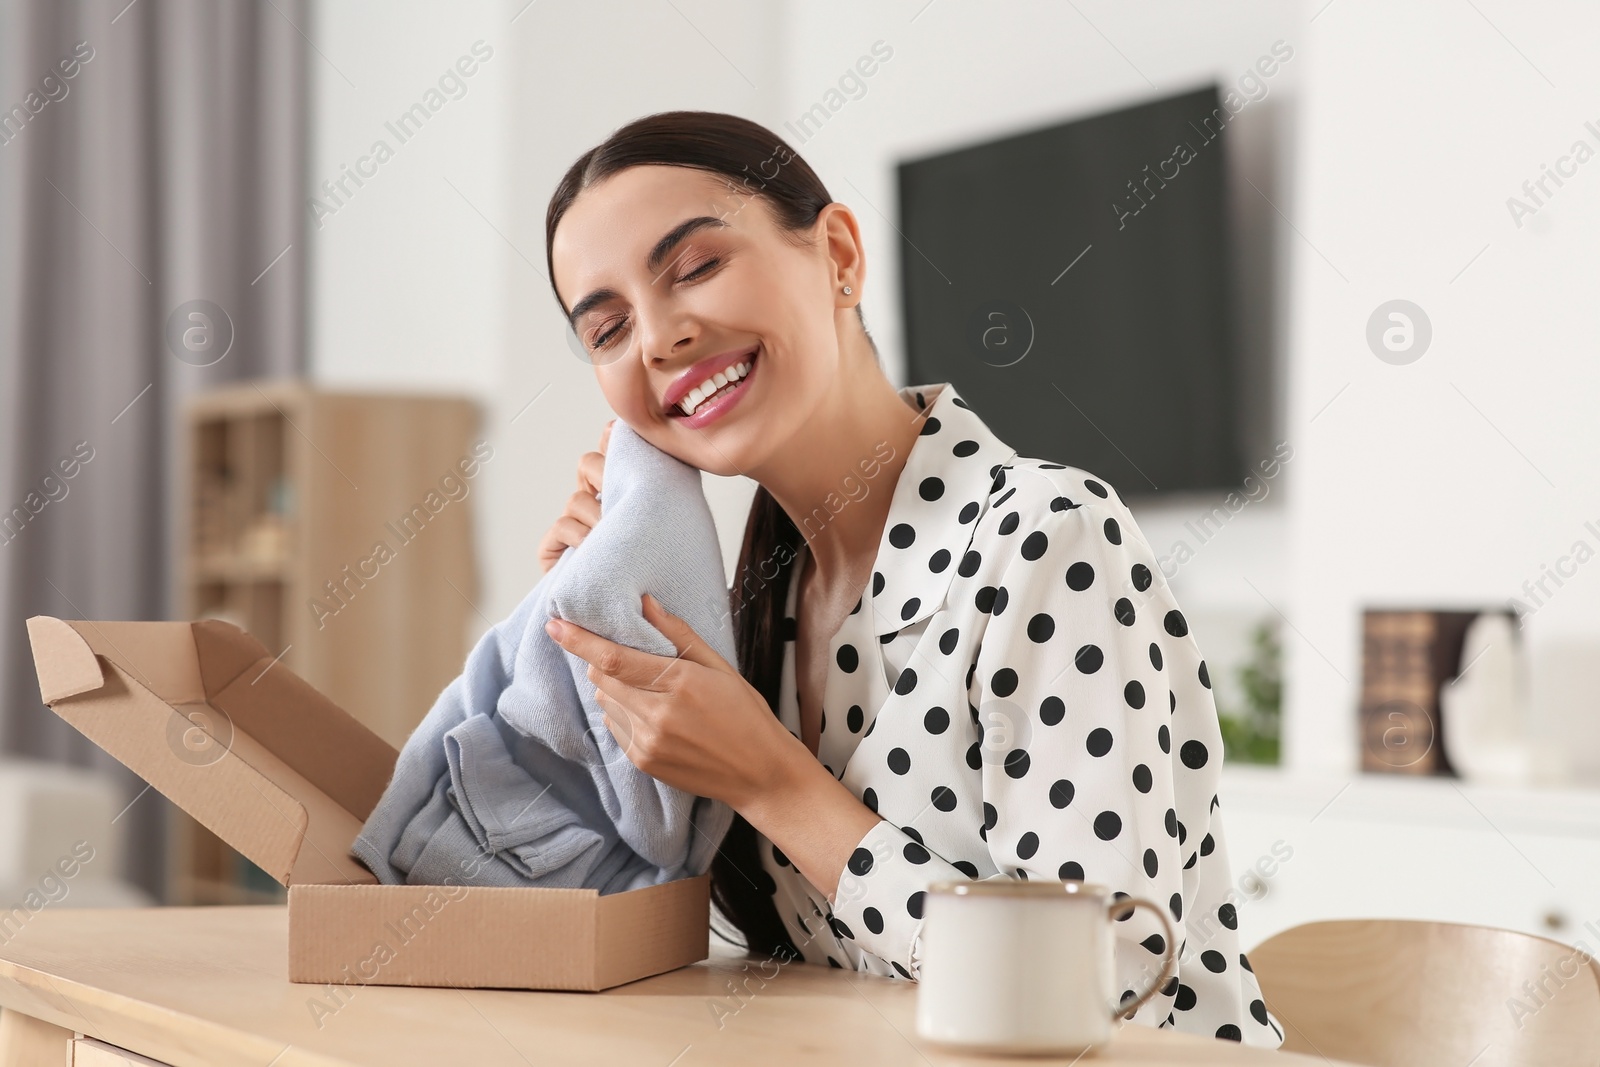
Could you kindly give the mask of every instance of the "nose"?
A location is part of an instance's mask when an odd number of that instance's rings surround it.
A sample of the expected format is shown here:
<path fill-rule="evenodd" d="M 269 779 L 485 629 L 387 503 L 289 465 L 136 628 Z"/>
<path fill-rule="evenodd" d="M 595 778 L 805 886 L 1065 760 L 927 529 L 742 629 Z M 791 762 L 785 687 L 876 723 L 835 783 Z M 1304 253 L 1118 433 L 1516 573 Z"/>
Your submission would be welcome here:
<path fill-rule="evenodd" d="M 657 306 L 641 306 L 637 313 L 637 326 L 639 334 L 641 357 L 646 367 L 653 369 L 669 362 L 694 344 L 698 328 L 693 319 L 684 311 L 667 302 Z"/>

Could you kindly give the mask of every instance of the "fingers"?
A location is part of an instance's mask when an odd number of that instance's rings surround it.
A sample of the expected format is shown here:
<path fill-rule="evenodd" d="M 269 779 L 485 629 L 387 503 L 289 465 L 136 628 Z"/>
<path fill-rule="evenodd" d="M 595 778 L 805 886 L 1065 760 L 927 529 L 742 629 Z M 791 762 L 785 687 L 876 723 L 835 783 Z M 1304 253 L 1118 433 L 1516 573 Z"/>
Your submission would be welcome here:
<path fill-rule="evenodd" d="M 548 531 L 540 543 L 538 550 L 538 559 L 542 570 L 549 571 L 559 559 L 567 546 L 564 538 L 558 531 L 562 520 L 558 520 L 557 524 Z"/>
<path fill-rule="evenodd" d="M 538 555 L 543 570 L 548 571 L 560 558 L 567 547 L 574 547 L 581 543 L 591 528 L 575 517 L 564 515 L 556 521 L 540 543 Z"/>
<path fill-rule="evenodd" d="M 595 702 L 602 714 L 602 723 L 624 755 L 634 760 L 635 743 L 645 722 L 643 716 L 637 716 L 622 702 L 624 693 L 607 692 L 608 688 L 619 690 L 625 689 L 620 684 L 601 675 L 596 685 Z M 637 701 L 637 694 L 631 694 L 630 699 Z"/>
<path fill-rule="evenodd" d="M 642 599 L 643 615 L 646 620 L 672 642 L 682 660 L 721 670 L 732 670 L 731 666 L 719 655 L 683 620 L 667 612 L 652 595 L 646 593 Z"/>
<path fill-rule="evenodd" d="M 669 692 L 683 663 L 691 663 L 725 672 L 733 672 L 732 666 L 718 654 L 683 620 L 665 611 L 654 597 L 646 594 L 642 600 L 644 618 L 672 642 L 678 654 L 673 657 L 655 656 L 613 642 L 565 620 L 551 619 L 545 630 L 559 646 L 590 664 L 588 676 L 597 689 L 619 702 L 628 694 Z"/>
<path fill-rule="evenodd" d="M 591 527 L 575 516 L 569 515 L 562 515 L 552 527 L 552 535 L 558 538 L 562 545 L 575 547 L 585 539 Z"/>
<path fill-rule="evenodd" d="M 603 480 L 604 458 L 603 451 L 608 441 L 610 429 L 609 423 L 601 438 L 601 451 L 586 453 L 580 457 L 577 476 L 578 488 L 569 498 L 562 514 L 540 542 L 538 556 L 542 570 L 549 571 L 559 559 L 567 547 L 575 547 L 583 541 L 592 527 L 598 523 L 601 513 L 598 497 Z"/>
<path fill-rule="evenodd" d="M 593 495 L 601 492 L 605 458 L 602 451 L 584 453 L 580 458 L 578 468 L 578 485 L 580 491 Z"/>
<path fill-rule="evenodd" d="M 585 532 L 600 521 L 601 509 L 598 499 L 591 494 L 580 489 L 570 496 L 564 516 L 577 519 L 585 528 Z"/>
<path fill-rule="evenodd" d="M 553 619 L 547 624 L 546 631 L 560 647 L 591 664 L 591 681 L 595 673 L 611 678 L 630 688 L 654 692 L 664 689 L 667 684 L 667 673 L 677 660 L 671 657 L 655 656 L 618 644 L 564 620 Z"/>

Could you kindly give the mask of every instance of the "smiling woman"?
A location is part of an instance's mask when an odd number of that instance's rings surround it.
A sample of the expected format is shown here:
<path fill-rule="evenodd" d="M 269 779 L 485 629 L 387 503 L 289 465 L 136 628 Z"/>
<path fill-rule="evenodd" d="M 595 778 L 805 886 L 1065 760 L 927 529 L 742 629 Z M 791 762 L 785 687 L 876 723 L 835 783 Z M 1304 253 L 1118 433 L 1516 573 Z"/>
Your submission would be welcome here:
<path fill-rule="evenodd" d="M 859 305 L 864 268 L 855 221 L 847 206 L 834 202 L 814 172 L 774 134 L 739 118 L 706 113 L 668 113 L 634 122 L 574 163 L 553 195 L 547 215 L 547 260 L 558 297 L 614 411 L 654 445 L 703 470 L 756 477 L 758 487 L 733 587 L 757 592 L 732 602 L 741 672 L 769 714 L 777 705 L 783 650 L 782 596 L 802 537 L 790 514 L 810 516 L 860 460 L 888 451 L 903 458 L 916 427 L 882 372 Z M 798 955 L 768 896 L 751 889 L 764 880 L 754 827 L 740 814 L 713 867 L 713 892 L 719 907 L 757 952 L 791 957 Z M 817 409 L 831 407 L 859 426 L 892 423 L 893 432 L 854 442 L 842 437 L 808 475 L 771 484 L 761 476 Z M 595 463 L 548 541 L 575 543 L 598 512 Z M 820 605 L 813 616 L 837 618 L 856 599 L 865 576 L 858 562 L 829 585 L 813 581 Z M 725 395 L 686 417 L 678 403 L 708 380 Z M 736 390 L 716 386 L 714 373 L 730 361 L 747 365 Z M 699 322 L 688 337 L 671 337 L 671 323 Z M 849 543 L 856 556 L 874 536 L 864 528 Z M 790 495 L 792 513 L 773 493 Z M 762 176 L 753 192 L 750 174 Z"/>
<path fill-rule="evenodd" d="M 924 898 L 932 881 L 956 879 L 1094 880 L 1116 893 L 1164 903 L 1181 945 L 1189 927 L 1215 931 L 1148 1003 L 1135 998 L 1169 950 L 1162 924 L 1144 912 L 1118 916 L 1116 977 L 1133 1021 L 1272 1047 L 1283 1040 L 1238 945 L 1217 789 L 1221 742 L 1206 663 L 1131 513 L 1108 483 L 1080 469 L 1018 457 L 946 382 L 896 389 L 885 375 L 859 309 L 867 262 L 855 216 L 779 138 L 753 122 L 714 112 L 668 112 L 633 121 L 575 162 L 554 192 L 547 215 L 547 259 L 556 296 L 612 410 L 651 445 L 699 469 L 758 482 L 730 595 L 738 670 L 707 651 L 691 629 L 647 602 L 643 614 L 682 654 L 652 660 L 567 624 L 552 628 L 553 638 L 587 663 L 610 729 L 632 736 L 629 758 L 665 783 L 728 803 L 737 814 L 711 869 L 715 907 L 757 955 L 919 979 Z M 605 440 L 579 462 L 579 488 L 540 548 L 550 562 L 598 521 Z M 838 485 L 871 462 L 876 488 L 833 510 Z"/>

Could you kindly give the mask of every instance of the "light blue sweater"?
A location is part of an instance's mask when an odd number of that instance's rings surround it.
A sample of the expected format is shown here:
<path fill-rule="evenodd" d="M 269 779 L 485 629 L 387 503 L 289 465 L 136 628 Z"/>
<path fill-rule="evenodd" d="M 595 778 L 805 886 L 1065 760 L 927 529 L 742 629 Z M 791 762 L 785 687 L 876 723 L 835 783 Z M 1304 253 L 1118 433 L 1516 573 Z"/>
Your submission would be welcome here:
<path fill-rule="evenodd" d="M 578 548 L 570 548 L 506 619 L 488 631 L 468 655 L 463 673 L 448 685 L 402 748 L 392 779 L 350 850 L 384 884 L 447 884 L 594 888 L 606 894 L 705 873 L 733 818 L 727 805 L 669 787 L 635 767 L 605 726 L 584 661 L 561 650 L 543 630 L 548 618 L 560 617 L 624 645 L 670 658 L 676 649 L 641 616 L 640 597 L 647 591 L 736 666 L 728 593 L 715 527 L 701 487 L 699 471 L 657 450 L 619 420 L 613 427 L 605 467 L 601 519 Z"/>

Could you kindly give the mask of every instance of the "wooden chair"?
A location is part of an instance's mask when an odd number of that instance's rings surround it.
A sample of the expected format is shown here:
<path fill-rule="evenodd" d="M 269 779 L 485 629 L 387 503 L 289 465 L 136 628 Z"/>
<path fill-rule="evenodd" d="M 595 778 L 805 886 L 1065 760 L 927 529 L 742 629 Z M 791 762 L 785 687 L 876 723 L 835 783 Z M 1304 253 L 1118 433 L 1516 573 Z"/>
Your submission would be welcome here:
<path fill-rule="evenodd" d="M 1268 1008 L 1284 1027 L 1286 1050 L 1383 1067 L 1556 1067 L 1600 1064 L 1600 968 L 1585 949 L 1518 932 L 1459 924 L 1392 920 L 1353 920 L 1310 923 L 1276 934 L 1248 953 Z"/>

